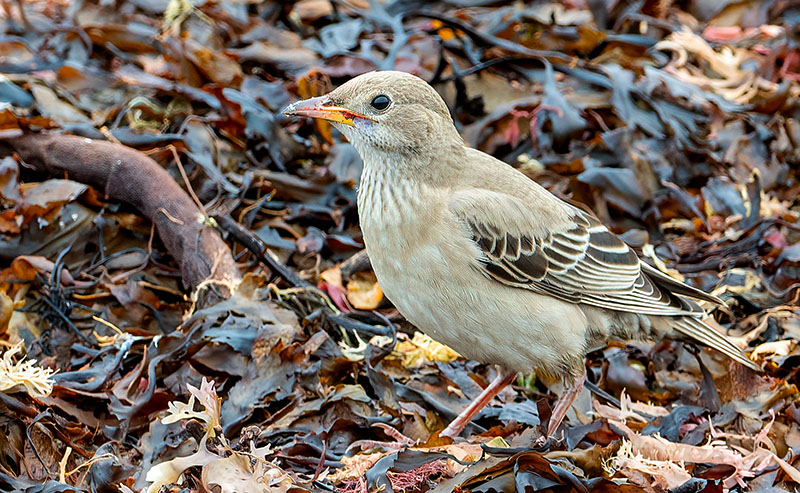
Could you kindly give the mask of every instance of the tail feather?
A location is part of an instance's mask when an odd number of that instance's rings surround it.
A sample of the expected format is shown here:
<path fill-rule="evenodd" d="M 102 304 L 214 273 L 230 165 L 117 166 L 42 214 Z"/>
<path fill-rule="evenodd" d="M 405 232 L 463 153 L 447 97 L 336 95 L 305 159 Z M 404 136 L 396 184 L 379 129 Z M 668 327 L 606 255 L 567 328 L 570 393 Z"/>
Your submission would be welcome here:
<path fill-rule="evenodd" d="M 716 296 L 712 295 L 672 278 L 646 263 L 642 261 L 642 271 L 649 276 L 651 280 L 664 289 L 674 294 L 686 296 L 696 299 L 707 301 L 719 305 L 725 306 L 724 302 Z"/>
<path fill-rule="evenodd" d="M 745 353 L 730 339 L 699 319 L 691 317 L 685 317 L 676 321 L 673 326 L 676 332 L 692 340 L 703 344 L 711 348 L 716 350 L 753 370 L 761 372 L 762 370 L 756 363 L 749 359 Z"/>

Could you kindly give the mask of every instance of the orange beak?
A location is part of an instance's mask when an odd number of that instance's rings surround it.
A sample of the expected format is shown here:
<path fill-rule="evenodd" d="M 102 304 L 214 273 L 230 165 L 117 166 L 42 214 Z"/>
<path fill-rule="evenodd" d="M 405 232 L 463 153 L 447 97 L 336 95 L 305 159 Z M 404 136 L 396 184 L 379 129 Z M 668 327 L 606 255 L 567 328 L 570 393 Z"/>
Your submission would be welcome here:
<path fill-rule="evenodd" d="M 285 108 L 282 113 L 287 116 L 302 116 L 321 119 L 352 126 L 354 126 L 354 120 L 358 118 L 370 121 L 375 121 L 367 116 L 343 107 L 334 106 L 330 105 L 329 99 L 325 96 L 321 96 L 308 99 L 294 103 Z"/>

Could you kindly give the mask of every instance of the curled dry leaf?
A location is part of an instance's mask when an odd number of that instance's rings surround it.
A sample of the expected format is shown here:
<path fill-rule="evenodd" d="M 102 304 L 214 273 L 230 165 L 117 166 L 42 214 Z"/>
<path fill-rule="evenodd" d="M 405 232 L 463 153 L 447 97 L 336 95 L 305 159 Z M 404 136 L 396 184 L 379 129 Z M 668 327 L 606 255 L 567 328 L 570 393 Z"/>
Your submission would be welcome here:
<path fill-rule="evenodd" d="M 208 492 L 217 490 L 221 493 L 238 493 L 242 492 L 255 493 L 287 493 L 294 483 L 287 474 L 275 466 L 263 460 L 240 453 L 233 453 L 229 457 L 216 459 L 203 466 L 201 476 L 203 485 Z"/>
<path fill-rule="evenodd" d="M 188 402 L 173 401 L 169 405 L 168 414 L 162 420 L 162 424 L 171 424 L 187 419 L 197 419 L 206 423 L 205 433 L 199 443 L 196 451 L 189 455 L 179 457 L 153 465 L 145 476 L 147 481 L 151 483 L 147 490 L 148 493 L 158 492 L 164 486 L 176 482 L 182 473 L 191 467 L 203 466 L 221 457 L 207 449 L 208 440 L 215 435 L 215 429 L 220 425 L 220 406 L 214 387 L 214 381 L 207 381 L 204 376 L 199 389 L 187 384 L 187 389 L 192 393 Z M 194 405 L 196 400 L 200 402 L 204 409 L 200 411 L 194 411 Z"/>
<path fill-rule="evenodd" d="M 350 303 L 354 308 L 362 310 L 372 310 L 378 307 L 383 299 L 383 293 L 375 276 L 372 272 L 361 272 L 355 274 L 348 279 L 347 290 L 347 297 Z"/>
<path fill-rule="evenodd" d="M 654 47 L 658 49 L 675 51 L 677 57 L 668 65 L 667 70 L 679 78 L 696 86 L 708 88 L 730 100 L 745 104 L 752 102 L 758 96 L 760 91 L 773 92 L 777 91 L 777 85 L 760 77 L 756 72 L 745 68 L 744 64 L 749 60 L 755 61 L 755 57 L 745 50 L 726 47 L 719 52 L 714 50 L 703 38 L 687 29 L 673 33 Z M 710 70 L 706 71 L 687 63 L 690 56 L 695 56 L 707 63 Z"/>

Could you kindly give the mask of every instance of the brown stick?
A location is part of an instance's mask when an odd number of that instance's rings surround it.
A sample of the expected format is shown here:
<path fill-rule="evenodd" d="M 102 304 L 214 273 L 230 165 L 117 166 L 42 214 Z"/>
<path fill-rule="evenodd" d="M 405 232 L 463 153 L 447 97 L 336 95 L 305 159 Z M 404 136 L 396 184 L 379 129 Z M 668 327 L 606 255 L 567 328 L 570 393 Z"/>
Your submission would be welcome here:
<path fill-rule="evenodd" d="M 202 213 L 187 194 L 157 162 L 136 150 L 119 144 L 62 134 L 29 134 L 21 136 L 0 139 L 0 153 L 16 152 L 25 163 L 36 170 L 54 176 L 68 175 L 70 179 L 93 186 L 104 192 L 107 196 L 132 205 L 154 223 L 166 248 L 179 264 L 184 287 L 194 289 L 205 280 L 236 280 L 240 275 L 230 250 L 214 228 L 204 225 Z"/>

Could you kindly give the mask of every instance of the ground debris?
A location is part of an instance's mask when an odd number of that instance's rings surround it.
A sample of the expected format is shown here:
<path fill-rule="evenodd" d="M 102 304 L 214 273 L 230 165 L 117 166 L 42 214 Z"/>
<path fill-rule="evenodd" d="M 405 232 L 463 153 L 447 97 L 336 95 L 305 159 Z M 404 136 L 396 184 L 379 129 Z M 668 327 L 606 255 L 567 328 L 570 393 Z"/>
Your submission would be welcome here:
<path fill-rule="evenodd" d="M 3 3 L 0 72 L 0 404 L 0 490 L 33 492 L 300 491 L 705 491 L 795 489 L 800 483 L 800 404 L 797 390 L 800 359 L 800 161 L 798 8 L 791 2 L 584 2 L 425 2 L 347 0 L 280 2 L 118 0 L 78 2 L 27 0 Z M 363 165 L 356 151 L 325 121 L 286 120 L 279 110 L 297 99 L 318 96 L 359 73 L 377 69 L 405 70 L 425 78 L 443 95 L 466 142 L 517 167 L 558 195 L 591 209 L 655 268 L 725 300 L 710 316 L 766 371 L 762 375 L 705 351 L 695 354 L 675 342 L 615 343 L 590 353 L 586 370 L 593 389 L 579 396 L 558 441 L 541 437 L 561 383 L 525 374 L 491 403 L 455 442 L 438 434 L 496 375 L 496 369 L 464 358 L 414 329 L 390 304 L 372 271 L 358 226 L 355 188 Z"/>

